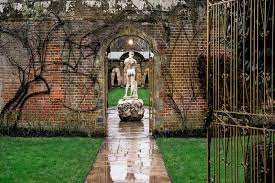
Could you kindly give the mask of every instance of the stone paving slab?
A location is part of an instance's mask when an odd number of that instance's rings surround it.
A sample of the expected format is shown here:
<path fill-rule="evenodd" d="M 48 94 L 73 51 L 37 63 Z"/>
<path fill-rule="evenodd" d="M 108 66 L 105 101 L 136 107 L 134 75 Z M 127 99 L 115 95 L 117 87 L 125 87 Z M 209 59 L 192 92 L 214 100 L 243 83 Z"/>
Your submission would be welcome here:
<path fill-rule="evenodd" d="M 108 137 L 106 137 L 97 156 L 92 168 L 86 178 L 85 183 L 169 183 L 171 182 L 168 175 L 161 155 L 154 139 L 149 134 L 149 128 L 148 111 L 146 108 L 145 119 L 141 122 L 120 122 L 120 120 L 115 109 L 110 109 L 108 112 Z"/>

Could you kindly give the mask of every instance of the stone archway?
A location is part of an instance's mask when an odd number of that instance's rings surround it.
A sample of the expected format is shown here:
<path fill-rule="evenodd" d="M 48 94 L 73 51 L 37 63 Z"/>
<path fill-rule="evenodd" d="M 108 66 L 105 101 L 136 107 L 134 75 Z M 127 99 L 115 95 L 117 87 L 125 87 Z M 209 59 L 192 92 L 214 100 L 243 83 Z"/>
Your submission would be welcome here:
<path fill-rule="evenodd" d="M 149 68 L 146 68 L 143 74 L 143 87 L 148 87 L 149 83 L 149 72 L 150 74 Z"/>
<path fill-rule="evenodd" d="M 121 30 L 116 35 L 112 36 L 106 41 L 99 52 L 98 59 L 98 63 L 104 63 L 103 73 L 101 72 L 100 78 L 105 87 L 103 91 L 104 102 L 103 102 L 105 113 L 104 123 L 106 126 L 107 135 L 108 139 L 105 139 L 104 146 L 99 153 L 98 157 L 104 157 L 104 165 L 106 168 L 102 171 L 104 175 L 110 176 L 112 180 L 120 182 L 136 180 L 139 182 L 150 182 L 151 178 L 150 174 L 156 175 L 161 172 L 160 179 L 156 179 L 156 181 L 160 180 L 166 182 L 170 182 L 170 179 L 166 171 L 162 158 L 157 158 L 159 155 L 155 139 L 151 138 L 152 130 L 155 128 L 157 119 L 159 119 L 159 113 L 162 100 L 159 96 L 161 86 L 160 79 L 160 71 L 161 61 L 166 59 L 157 52 L 157 45 L 155 40 L 141 31 L 133 27 L 129 27 Z M 118 111 L 114 108 L 107 109 L 108 79 L 109 60 L 107 54 L 107 50 L 112 42 L 114 40 L 124 36 L 136 36 L 146 41 L 151 46 L 148 52 L 149 58 L 149 86 L 150 104 L 146 114 L 141 123 L 126 122 L 121 122 L 118 116 Z M 93 168 L 85 180 L 95 180 L 94 177 L 96 169 Z M 121 161 L 118 165 L 116 158 L 113 157 L 122 157 Z M 97 158 L 96 164 L 102 163 L 102 158 Z M 143 171 L 145 166 L 150 168 L 151 171 Z M 136 159 L 137 160 L 142 163 L 135 164 Z M 152 52 L 155 57 L 149 57 Z M 142 152 L 142 157 L 139 157 L 140 152 Z M 141 76 L 141 81 L 143 78 L 143 73 Z M 159 161 L 150 161 L 156 159 Z M 106 174 L 104 170 L 108 171 Z"/>
<path fill-rule="evenodd" d="M 158 52 L 158 48 L 156 40 L 154 39 L 143 31 L 131 25 L 119 30 L 116 34 L 111 36 L 103 42 L 101 47 L 98 53 L 98 63 L 104 63 L 104 75 L 102 81 L 104 86 L 103 95 L 104 100 L 103 104 L 104 110 L 104 124 L 107 125 L 107 109 L 108 105 L 107 104 L 108 84 L 107 80 L 108 76 L 108 66 L 107 51 L 111 43 L 115 40 L 121 37 L 127 36 L 131 36 L 140 38 L 146 41 L 150 48 L 150 52 L 154 53 L 154 57 L 150 59 L 150 65 L 149 70 L 150 74 L 150 81 L 151 83 L 149 88 L 150 102 L 149 110 L 150 115 L 149 120 L 150 131 L 154 129 L 159 118 L 159 114 L 160 108 L 162 104 L 162 101 L 159 96 L 161 86 L 160 79 L 160 70 L 161 63 L 166 57 Z"/>
<path fill-rule="evenodd" d="M 120 69 L 116 67 L 115 66 L 112 70 L 111 77 L 111 85 L 112 87 L 116 87 L 121 86 L 122 82 L 122 78 L 121 76 Z"/>

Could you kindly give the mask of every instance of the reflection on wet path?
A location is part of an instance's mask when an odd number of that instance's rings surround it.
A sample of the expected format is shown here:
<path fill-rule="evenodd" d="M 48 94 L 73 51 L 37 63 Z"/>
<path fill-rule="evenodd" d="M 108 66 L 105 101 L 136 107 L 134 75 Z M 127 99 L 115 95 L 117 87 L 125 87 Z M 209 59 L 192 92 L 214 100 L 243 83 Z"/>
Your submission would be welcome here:
<path fill-rule="evenodd" d="M 161 156 L 158 150 L 155 140 L 150 137 L 149 132 L 149 126 L 148 111 L 146 108 L 144 117 L 142 122 L 120 122 L 116 109 L 108 109 L 108 136 L 105 140 L 91 170 L 86 178 L 85 183 L 113 183 L 111 182 L 120 183 L 165 183 L 170 182 Z"/>

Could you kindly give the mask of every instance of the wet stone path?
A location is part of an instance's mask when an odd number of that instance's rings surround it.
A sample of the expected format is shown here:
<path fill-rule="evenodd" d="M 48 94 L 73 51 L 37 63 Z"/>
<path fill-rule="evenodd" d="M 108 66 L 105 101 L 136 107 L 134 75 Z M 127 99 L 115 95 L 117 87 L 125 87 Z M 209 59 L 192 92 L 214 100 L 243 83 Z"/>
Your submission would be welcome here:
<path fill-rule="evenodd" d="M 145 115 L 142 122 L 120 122 L 116 109 L 108 109 L 108 134 L 92 167 L 86 178 L 85 183 L 170 183 L 170 181 L 162 158 L 155 141 L 149 134 L 149 116 L 147 108 L 145 111 Z"/>

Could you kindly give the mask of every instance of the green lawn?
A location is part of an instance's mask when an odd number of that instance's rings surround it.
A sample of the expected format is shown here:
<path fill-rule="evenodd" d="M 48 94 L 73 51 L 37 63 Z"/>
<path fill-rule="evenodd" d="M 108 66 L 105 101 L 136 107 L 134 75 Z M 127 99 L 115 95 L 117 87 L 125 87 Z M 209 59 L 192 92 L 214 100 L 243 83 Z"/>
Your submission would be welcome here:
<path fill-rule="evenodd" d="M 123 98 L 125 90 L 125 88 L 113 88 L 109 90 L 108 95 L 108 106 L 117 106 L 118 101 Z M 144 88 L 138 88 L 138 97 L 143 100 L 145 106 L 149 106 L 149 96 L 148 89 Z M 129 87 L 128 94 L 129 96 L 130 90 L 130 89 Z"/>
<path fill-rule="evenodd" d="M 67 183 L 83 182 L 86 175 L 90 168 L 92 161 L 94 161 L 98 150 L 102 142 L 102 139 L 96 138 L 28 138 L 6 137 L 0 137 L 0 182 L 11 183 L 35 183 L 39 182 L 48 183 L 46 182 L 54 183 L 58 183 L 62 182 Z"/>
<path fill-rule="evenodd" d="M 163 158 L 165 162 L 165 165 L 171 178 L 174 183 L 197 183 L 206 182 L 207 175 L 206 156 L 206 144 L 207 142 L 205 138 L 158 138 L 157 141 L 158 146 L 162 154 Z"/>
<path fill-rule="evenodd" d="M 196 182 L 207 182 L 207 163 L 206 159 L 207 153 L 207 138 L 158 138 L 157 143 L 162 154 L 167 169 L 170 176 L 174 183 L 180 183 L 185 182 L 189 183 Z M 214 172 L 219 173 L 220 177 L 216 177 L 216 182 L 219 178 L 221 182 L 223 182 L 231 180 L 236 177 L 235 173 L 232 178 L 232 175 L 231 169 L 238 171 L 238 180 L 240 181 L 244 179 L 245 170 L 243 168 L 242 164 L 243 160 L 242 147 L 240 139 L 244 138 L 240 137 L 238 145 L 238 150 L 234 149 L 229 149 L 226 154 L 227 154 L 227 162 L 229 162 L 226 168 L 226 176 L 225 176 L 224 163 L 223 158 L 225 154 L 224 152 L 223 139 L 217 139 L 213 138 L 211 145 L 211 154 L 210 154 L 212 163 L 211 168 L 211 178 L 214 178 Z M 226 138 L 228 144 L 234 144 L 235 138 Z M 214 149 L 218 149 L 215 156 Z M 214 161 L 214 157 L 216 157 L 216 162 Z"/>

